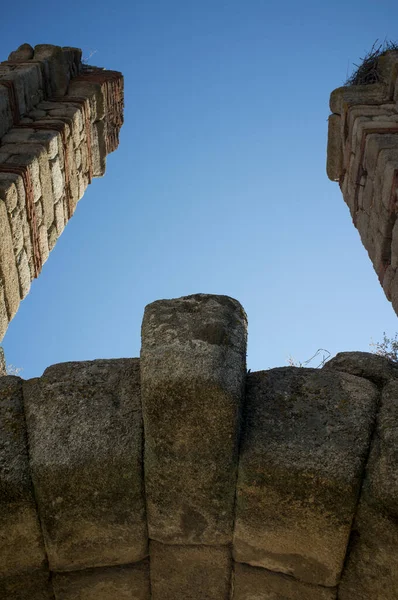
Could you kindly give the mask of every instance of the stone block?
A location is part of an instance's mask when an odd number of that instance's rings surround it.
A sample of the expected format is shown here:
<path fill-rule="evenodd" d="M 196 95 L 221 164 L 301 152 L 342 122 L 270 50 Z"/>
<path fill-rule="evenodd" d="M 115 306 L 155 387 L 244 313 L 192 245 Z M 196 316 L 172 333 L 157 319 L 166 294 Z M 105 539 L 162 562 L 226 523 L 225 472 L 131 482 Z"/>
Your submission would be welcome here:
<path fill-rule="evenodd" d="M 48 260 L 49 254 L 48 240 L 47 229 L 45 224 L 41 224 L 38 228 L 39 245 L 39 249 L 42 263 L 43 264 Z"/>
<path fill-rule="evenodd" d="M 45 554 L 35 502 L 29 467 L 28 446 L 26 429 L 23 409 L 22 380 L 13 376 L 2 376 L 0 380 L 0 531 L 0 577 L 15 575 L 31 570 L 38 569 L 44 564 Z"/>
<path fill-rule="evenodd" d="M 373 353 L 363 352 L 341 352 L 325 364 L 323 369 L 343 372 L 367 379 L 379 386 L 384 385 L 393 379 L 398 379 L 398 365 L 384 357 Z"/>
<path fill-rule="evenodd" d="M 381 149 L 398 149 L 398 133 L 394 134 L 387 134 L 374 133 L 366 136 L 366 143 L 364 157 L 364 166 L 369 175 L 374 176 L 375 173 L 378 156 Z"/>
<path fill-rule="evenodd" d="M 7 375 L 7 370 L 5 358 L 4 350 L 0 345 L 0 376 L 3 376 Z M 0 289 L 0 295 L 1 293 L 1 287 Z"/>
<path fill-rule="evenodd" d="M 25 100 L 25 95 L 24 74 L 22 70 L 13 70 L 5 74 L 2 78 L 2 80 L 12 81 L 15 92 L 19 113 L 22 117 L 27 111 L 27 108 Z"/>
<path fill-rule="evenodd" d="M 92 155 L 93 177 L 101 177 L 105 174 L 106 164 L 106 158 L 107 154 L 106 149 L 105 126 L 104 121 L 98 121 L 92 125 L 91 132 L 91 147 Z"/>
<path fill-rule="evenodd" d="M 30 571 L 7 577 L 0 577 L 0 600 L 54 600 L 54 596 L 53 589 L 51 584 L 49 572 L 43 569 L 29 572 Z"/>
<path fill-rule="evenodd" d="M 55 159 L 59 152 L 59 147 L 62 143 L 61 136 L 58 131 L 54 130 L 38 130 L 29 136 L 29 140 L 34 143 L 43 144 L 46 148 L 49 160 Z"/>
<path fill-rule="evenodd" d="M 90 105 L 90 120 L 93 122 L 101 120 L 105 117 L 105 102 L 101 84 L 96 82 L 80 80 L 72 80 L 69 86 L 67 94 L 68 97 L 87 97 Z"/>
<path fill-rule="evenodd" d="M 24 245 L 23 228 L 23 217 L 18 206 L 10 215 L 9 213 L 9 219 L 11 228 L 13 243 L 14 253 L 15 257 L 19 254 L 22 249 Z"/>
<path fill-rule="evenodd" d="M 27 43 L 23 43 L 25 44 L 20 45 L 17 50 L 11 52 L 8 58 L 9 61 L 19 61 L 24 62 L 32 59 L 33 57 L 34 51 L 31 45 Z"/>
<path fill-rule="evenodd" d="M 149 561 L 144 562 L 133 565 L 96 569 L 89 569 L 67 573 L 56 573 L 53 578 L 53 584 L 55 595 L 55 600 L 74 600 L 78 599 L 91 600 L 153 600 L 150 591 Z"/>
<path fill-rule="evenodd" d="M 56 227 L 55 222 L 48 230 L 47 235 L 48 233 L 48 242 L 49 250 L 51 253 L 51 251 L 54 247 L 58 238 L 57 230 Z"/>
<path fill-rule="evenodd" d="M 29 112 L 29 117 L 33 119 L 33 120 L 37 120 L 47 116 L 47 112 L 45 110 L 35 109 L 34 110 Z"/>
<path fill-rule="evenodd" d="M 36 495 L 51 570 L 64 571 L 137 562 L 147 556 L 147 538 L 142 467 L 142 425 L 139 363 L 138 359 L 119 359 L 55 365 L 46 370 L 41 378 L 28 381 L 24 385 L 25 408 L 29 434 L 31 465 Z"/>
<path fill-rule="evenodd" d="M 58 157 L 50 162 L 51 173 L 53 192 L 54 202 L 58 202 L 63 195 L 64 191 L 64 176 L 61 167 L 60 161 Z"/>
<path fill-rule="evenodd" d="M 29 166 L 33 189 L 34 201 L 42 200 L 44 213 L 44 222 L 48 228 L 54 220 L 54 199 L 52 187 L 52 179 L 50 169 L 48 153 L 45 145 L 36 143 L 30 141 L 25 143 L 9 143 L 4 145 L 3 149 L 13 154 L 7 162 L 18 164 L 25 164 Z"/>
<path fill-rule="evenodd" d="M 55 222 L 57 230 L 58 237 L 61 235 L 64 229 L 67 219 L 65 219 L 64 209 L 63 202 L 61 199 L 60 201 L 56 203 L 54 207 L 55 213 Z"/>
<path fill-rule="evenodd" d="M 45 44 L 36 45 L 34 49 L 34 60 L 44 61 L 48 63 L 50 74 L 50 79 L 49 83 L 51 87 L 52 94 L 56 97 L 60 97 L 65 95 L 69 84 L 69 71 L 66 63 L 64 54 L 61 47 Z"/>
<path fill-rule="evenodd" d="M 7 330 L 8 324 L 9 323 L 8 318 L 7 309 L 4 290 L 4 285 L 2 280 L 0 278 L 0 341 L 2 340 Z"/>
<path fill-rule="evenodd" d="M 72 136 L 67 140 L 67 162 L 64 167 L 68 169 L 68 179 L 70 194 L 70 202 L 73 215 L 77 204 L 79 200 L 79 180 L 78 171 L 76 165 L 76 159 Z"/>
<path fill-rule="evenodd" d="M 240 454 L 234 539 L 234 560 L 286 574 L 311 584 L 333 587 L 339 580 L 362 478 L 375 416 L 378 393 L 377 388 L 369 381 L 344 373 L 322 370 L 287 367 L 248 375 L 245 416 Z"/>
<path fill-rule="evenodd" d="M 385 600 L 395 600 L 397 596 L 398 582 L 398 414 L 398 380 L 392 380 L 383 388 L 375 435 L 373 439 L 363 487 L 350 542 L 349 551 L 341 583 L 339 587 L 339 600 L 369 600 L 369 598 L 379 598 Z"/>
<path fill-rule="evenodd" d="M 232 600 L 335 600 L 337 596 L 336 588 L 328 588 L 310 585 L 288 576 L 278 573 L 274 573 L 265 569 L 237 563 L 234 563 L 233 591 Z"/>
<path fill-rule="evenodd" d="M 24 128 L 23 129 L 17 128 L 11 128 L 7 133 L 7 134 L 2 137 L 2 144 L 15 143 L 25 143 L 29 141 L 30 136 L 34 133 L 34 129 Z"/>
<path fill-rule="evenodd" d="M 13 117 L 10 104 L 9 97 L 9 93 L 7 87 L 1 84 L 0 80 L 0 138 L 4 135 L 13 124 Z"/>
<path fill-rule="evenodd" d="M 8 212 L 11 213 L 16 209 L 18 202 L 18 194 L 16 185 L 12 182 L 19 176 L 12 174 L 9 178 L 7 173 L 0 173 L 0 199 L 4 201 Z"/>
<path fill-rule="evenodd" d="M 23 114 L 30 112 L 43 97 L 43 79 L 40 65 L 36 64 L 31 64 L 18 67 L 17 68 L 16 72 L 22 77 L 24 90 L 24 95 L 25 109 Z"/>
<path fill-rule="evenodd" d="M 371 105 L 384 103 L 383 101 L 388 102 L 388 93 L 387 86 L 382 83 L 374 83 L 376 84 L 348 86 L 339 87 L 332 92 L 330 98 L 330 109 L 332 113 L 343 114 L 344 110 L 350 106 L 360 104 L 365 105 L 369 104 Z"/>
<path fill-rule="evenodd" d="M 158 301 L 146 306 L 142 329 L 141 376 L 145 439 L 145 473 L 149 536 L 159 541 L 176 544 L 226 544 L 232 540 L 240 415 L 246 375 L 246 315 L 237 301 L 225 296 L 198 294 L 177 299 Z"/>
<path fill-rule="evenodd" d="M 3 283 L 8 315 L 10 321 L 17 311 L 20 301 L 19 282 L 14 253 L 12 235 L 7 212 L 7 209 L 4 201 L 0 200 L 0 269 L 3 279 Z"/>
<path fill-rule="evenodd" d="M 199 600 L 229 600 L 230 594 L 232 564 L 229 547 L 193 546 L 187 546 L 165 545 L 158 542 L 150 541 L 151 582 L 152 600 L 173 600 L 180 599 Z"/>
<path fill-rule="evenodd" d="M 28 257 L 25 249 L 22 249 L 18 255 L 16 261 L 18 271 L 20 288 L 20 296 L 23 300 L 30 291 L 31 281 L 31 275 Z"/>
<path fill-rule="evenodd" d="M 342 162 L 343 156 L 342 149 L 341 126 L 341 116 L 334 114 L 329 116 L 328 125 L 328 135 L 327 158 L 327 176 L 333 181 L 338 181 L 342 171 Z"/>

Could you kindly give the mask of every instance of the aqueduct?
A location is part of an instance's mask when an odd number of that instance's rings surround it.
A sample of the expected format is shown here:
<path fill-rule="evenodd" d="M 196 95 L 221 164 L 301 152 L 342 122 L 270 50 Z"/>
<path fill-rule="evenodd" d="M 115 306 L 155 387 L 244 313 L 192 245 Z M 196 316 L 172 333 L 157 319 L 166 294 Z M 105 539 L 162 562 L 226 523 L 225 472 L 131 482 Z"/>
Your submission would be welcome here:
<path fill-rule="evenodd" d="M 0 376 L 0 600 L 396 600 L 398 587 L 398 367 L 384 358 L 366 353 L 340 353 L 321 369 L 287 367 L 252 373 L 246 371 L 247 318 L 241 305 L 230 297 L 201 294 L 176 299 L 155 301 L 145 308 L 140 358 L 63 363 L 49 367 L 41 377 L 26 381 L 14 376 Z M 0 339 L 92 179 L 104 174 L 106 154 L 116 149 L 123 118 L 123 77 L 117 72 L 83 66 L 78 49 L 24 44 L 0 65 Z M 398 228 L 396 224 L 398 175 L 398 55 L 390 52 L 381 59 L 378 83 L 340 88 L 332 93 L 327 175 L 340 183 L 347 204 L 388 298 L 398 311 Z"/>

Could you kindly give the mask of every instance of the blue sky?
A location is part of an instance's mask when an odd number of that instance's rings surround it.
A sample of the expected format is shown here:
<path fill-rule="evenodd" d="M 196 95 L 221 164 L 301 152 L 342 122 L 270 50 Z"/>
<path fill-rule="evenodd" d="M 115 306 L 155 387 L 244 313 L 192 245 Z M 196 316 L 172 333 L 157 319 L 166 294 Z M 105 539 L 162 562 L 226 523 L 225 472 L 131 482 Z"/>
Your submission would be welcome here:
<path fill-rule="evenodd" d="M 294 1 L 151 0 L 114 3 L 100 0 L 95 3 L 72 0 L 58 7 L 48 0 L 37 3 L 21 1 L 1 16 L 0 56 L 4 59 L 22 42 L 80 46 L 93 64 L 122 71 L 125 77 L 125 120 L 119 149 L 108 158 L 106 177 L 93 181 L 9 329 L 3 342 L 8 362 L 22 368 L 23 378 L 38 376 L 48 365 L 63 361 L 139 355 L 141 319 L 147 302 L 200 292 L 226 294 L 240 300 L 249 318 L 248 366 L 252 371 L 286 364 L 289 354 L 304 362 L 321 346 L 334 353 L 345 350 L 369 350 L 369 343 L 397 330 L 396 316 L 386 300 L 336 184 L 328 181 L 325 171 L 329 92 L 343 83 L 353 64 L 379 39 L 396 38 L 397 5 L 391 1 Z"/>

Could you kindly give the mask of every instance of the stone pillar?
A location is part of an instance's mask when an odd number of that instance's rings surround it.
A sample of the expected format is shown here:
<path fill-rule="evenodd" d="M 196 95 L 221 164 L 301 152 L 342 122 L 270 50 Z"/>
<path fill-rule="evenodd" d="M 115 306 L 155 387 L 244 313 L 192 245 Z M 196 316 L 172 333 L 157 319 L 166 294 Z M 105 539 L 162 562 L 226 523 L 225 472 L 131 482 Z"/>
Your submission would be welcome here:
<path fill-rule="evenodd" d="M 330 179 L 339 183 L 345 201 L 350 211 L 352 219 L 376 272 L 387 298 L 392 302 L 394 310 L 398 315 L 398 223 L 397 218 L 398 184 L 398 51 L 390 51 L 378 58 L 373 65 L 377 78 L 377 82 L 360 85 L 351 85 L 338 88 L 331 93 L 330 100 L 330 107 L 332 114 L 329 119 L 327 162 L 327 174 Z"/>
<path fill-rule="evenodd" d="M 20 302 L 28 294 L 32 280 L 40 274 L 42 267 L 77 206 L 92 178 L 102 176 L 105 172 L 106 155 L 117 148 L 120 130 L 123 120 L 123 79 L 120 73 L 81 65 L 81 50 L 40 44 L 34 48 L 24 44 L 0 65 L 0 342 L 3 337 L 10 321 L 17 312 Z"/>
<path fill-rule="evenodd" d="M 225 580 L 229 580 L 230 560 L 225 560 L 224 551 L 219 549 L 232 541 L 240 420 L 246 373 L 246 315 L 238 302 L 225 296 L 199 294 L 178 299 L 157 301 L 146 307 L 142 329 L 141 375 L 145 444 L 144 465 L 149 537 L 163 544 L 156 545 L 156 560 L 151 568 L 151 576 L 157 591 L 154 598 L 184 597 L 192 559 L 188 550 L 168 549 L 168 545 L 212 546 L 218 548 L 224 558 L 216 563 Z M 205 565 L 211 561 L 212 550 L 202 552 L 191 549 L 199 561 L 203 560 L 203 588 L 193 598 L 208 598 L 220 600 L 219 590 L 213 593 L 211 580 L 207 578 Z M 177 552 L 179 577 L 173 576 L 173 585 L 169 584 L 163 589 L 158 583 L 164 580 L 166 557 L 169 552 Z"/>

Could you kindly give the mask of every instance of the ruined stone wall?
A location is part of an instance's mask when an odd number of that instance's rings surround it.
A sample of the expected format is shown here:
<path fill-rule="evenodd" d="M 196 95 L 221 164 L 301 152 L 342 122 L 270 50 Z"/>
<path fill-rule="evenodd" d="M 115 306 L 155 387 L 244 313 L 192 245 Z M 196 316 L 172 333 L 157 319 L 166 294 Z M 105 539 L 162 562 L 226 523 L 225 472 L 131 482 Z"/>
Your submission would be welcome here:
<path fill-rule="evenodd" d="M 329 118 L 329 127 L 327 172 L 330 179 L 339 182 L 345 201 L 349 207 L 354 224 L 358 230 L 387 298 L 391 301 L 395 311 L 398 315 L 398 107 L 398 52 L 392 50 L 378 60 L 379 82 L 368 85 L 356 85 L 335 89 L 330 98 L 330 108 L 333 114 Z"/>
<path fill-rule="evenodd" d="M 396 600 L 398 581 L 398 367 L 383 358 L 370 354 L 340 353 L 320 370 L 290 367 L 246 373 L 246 315 L 237 301 L 224 296 L 197 295 L 150 304 L 144 312 L 141 358 L 58 364 L 47 369 L 42 377 L 26 381 L 10 376 L 0 377 L 0 598 L 10 600 L 187 600 Z"/>
<path fill-rule="evenodd" d="M 81 50 L 40 44 L 33 49 L 25 43 L 0 65 L 0 342 L 22 299 L 29 293 L 32 280 L 36 278 L 91 180 L 104 174 L 106 154 L 116 149 L 123 118 L 123 81 L 120 73 L 81 65 Z"/>

